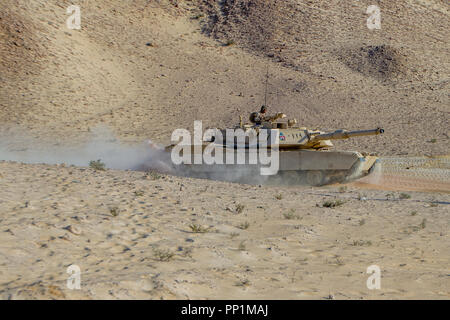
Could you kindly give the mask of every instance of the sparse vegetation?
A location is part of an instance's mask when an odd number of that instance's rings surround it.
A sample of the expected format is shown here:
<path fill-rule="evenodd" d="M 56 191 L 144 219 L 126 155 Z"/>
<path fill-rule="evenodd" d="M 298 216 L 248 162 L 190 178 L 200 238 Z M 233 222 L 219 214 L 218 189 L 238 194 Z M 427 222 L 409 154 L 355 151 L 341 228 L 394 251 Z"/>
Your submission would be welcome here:
<path fill-rule="evenodd" d="M 413 216 L 417 215 L 417 211 L 412 211 L 411 214 L 411 216 Z"/>
<path fill-rule="evenodd" d="M 250 224 L 250 223 L 246 221 L 247 222 L 242 223 L 237 226 L 239 229 L 245 230 L 249 228 Z"/>
<path fill-rule="evenodd" d="M 204 14 L 200 13 L 198 14 L 197 14 L 191 17 L 192 20 L 197 20 L 204 17 Z"/>
<path fill-rule="evenodd" d="M 386 196 L 387 201 L 388 200 L 393 199 L 395 199 L 395 197 L 394 193 L 387 193 Z"/>
<path fill-rule="evenodd" d="M 347 190 L 348 189 L 347 186 L 343 186 L 339 187 L 338 191 L 341 193 L 345 193 Z"/>
<path fill-rule="evenodd" d="M 224 44 L 224 46 L 230 46 L 235 44 L 235 41 L 231 39 L 228 39 Z"/>
<path fill-rule="evenodd" d="M 434 138 L 429 141 L 431 143 L 436 143 L 437 141 L 438 140 Z"/>
<path fill-rule="evenodd" d="M 186 257 L 192 258 L 192 255 L 193 249 L 190 247 L 186 248 L 183 248 L 182 253 L 183 256 Z"/>
<path fill-rule="evenodd" d="M 192 232 L 195 233 L 204 233 L 208 232 L 209 228 L 206 228 L 200 225 L 194 224 L 192 224 L 189 226 Z"/>
<path fill-rule="evenodd" d="M 341 266 L 345 264 L 343 260 L 339 258 L 336 258 L 336 264 L 339 266 Z"/>
<path fill-rule="evenodd" d="M 161 175 L 157 172 L 153 170 L 151 170 L 146 173 L 146 176 L 152 180 L 157 180 L 161 178 Z"/>
<path fill-rule="evenodd" d="M 140 190 L 136 191 L 134 191 L 135 196 L 139 197 L 144 195 L 144 191 Z"/>
<path fill-rule="evenodd" d="M 169 250 L 158 249 L 154 249 L 153 252 L 154 258 L 160 261 L 169 261 L 173 258 L 174 254 Z"/>
<path fill-rule="evenodd" d="M 367 200 L 367 196 L 364 192 L 363 194 L 359 193 L 358 194 L 358 200 L 363 201 Z"/>
<path fill-rule="evenodd" d="M 245 241 L 241 241 L 238 247 L 238 250 L 241 251 L 245 251 L 246 249 Z"/>
<path fill-rule="evenodd" d="M 352 245 L 355 246 L 371 246 L 372 244 L 372 243 L 369 239 L 368 241 L 362 240 L 354 240 Z"/>
<path fill-rule="evenodd" d="M 419 226 L 421 229 L 425 229 L 426 228 L 426 224 L 427 220 L 424 218 Z"/>
<path fill-rule="evenodd" d="M 295 218 L 295 215 L 291 212 L 287 213 L 284 213 L 283 215 L 285 219 L 290 220 Z"/>
<path fill-rule="evenodd" d="M 111 215 L 115 217 L 116 216 L 118 216 L 120 211 L 118 207 L 113 207 L 109 209 L 111 210 L 110 211 Z"/>
<path fill-rule="evenodd" d="M 278 200 L 282 200 L 283 199 L 283 195 L 281 193 L 276 195 L 275 194 L 275 198 Z"/>
<path fill-rule="evenodd" d="M 247 279 L 242 279 L 235 283 L 235 286 L 240 286 L 244 287 L 250 285 L 250 281 Z"/>
<path fill-rule="evenodd" d="M 244 211 L 245 207 L 246 206 L 242 204 L 238 204 L 236 207 L 236 213 L 240 214 L 241 213 Z"/>
<path fill-rule="evenodd" d="M 405 231 L 405 233 L 410 234 L 412 232 L 418 232 L 418 231 L 426 228 L 427 219 L 426 221 L 425 217 L 420 224 L 415 226 L 409 226 Z"/>
<path fill-rule="evenodd" d="M 100 159 L 95 161 L 94 160 L 89 162 L 89 167 L 95 170 L 100 171 L 104 171 L 106 170 L 106 166 Z"/>
<path fill-rule="evenodd" d="M 366 219 L 362 219 L 359 221 L 359 225 L 362 226 L 364 225 L 366 221 L 364 220 Z"/>
<path fill-rule="evenodd" d="M 230 235 L 231 239 L 235 238 L 235 237 L 239 236 L 239 233 L 235 232 L 232 232 Z"/>
<path fill-rule="evenodd" d="M 345 201 L 338 199 L 339 200 L 331 201 L 325 201 L 322 205 L 323 207 L 330 208 L 334 208 L 342 205 L 346 202 Z"/>
<path fill-rule="evenodd" d="M 409 199 L 412 197 L 408 194 L 406 193 L 402 193 L 399 195 L 399 199 Z"/>
<path fill-rule="evenodd" d="M 295 210 L 293 209 L 291 209 L 288 213 L 284 213 L 283 215 L 285 219 L 289 220 L 296 219 L 300 219 L 300 217 L 299 216 L 295 214 Z"/>

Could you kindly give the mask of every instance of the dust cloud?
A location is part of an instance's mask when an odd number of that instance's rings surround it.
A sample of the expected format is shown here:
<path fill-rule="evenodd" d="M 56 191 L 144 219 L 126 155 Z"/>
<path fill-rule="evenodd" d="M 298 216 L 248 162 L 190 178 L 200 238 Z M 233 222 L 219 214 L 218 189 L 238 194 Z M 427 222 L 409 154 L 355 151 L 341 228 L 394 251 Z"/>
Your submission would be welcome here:
<path fill-rule="evenodd" d="M 11 134 L 0 136 L 0 160 L 27 163 L 31 163 L 62 164 L 80 166 L 88 166 L 90 161 L 95 160 L 100 160 L 105 164 L 107 168 L 123 170 L 141 168 L 144 164 L 150 169 L 165 171 L 170 171 L 170 169 L 166 164 L 167 156 L 164 149 L 149 141 L 134 145 L 126 145 L 117 140 L 112 132 L 108 129 L 104 127 L 98 127 L 92 130 L 91 136 L 85 144 L 63 145 L 44 143 L 26 132 L 13 130 Z"/>

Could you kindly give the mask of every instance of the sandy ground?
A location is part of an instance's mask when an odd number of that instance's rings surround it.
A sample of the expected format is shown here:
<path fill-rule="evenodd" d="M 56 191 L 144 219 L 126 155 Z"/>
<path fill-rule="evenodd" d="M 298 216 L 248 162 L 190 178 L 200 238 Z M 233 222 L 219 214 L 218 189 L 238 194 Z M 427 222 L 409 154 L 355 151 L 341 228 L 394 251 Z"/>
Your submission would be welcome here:
<path fill-rule="evenodd" d="M 0 197 L 1 219 L 0 294 L 3 299 L 31 298 L 160 299 L 256 299 L 320 299 L 332 296 L 337 299 L 394 299 L 403 298 L 448 299 L 450 284 L 448 264 L 450 197 L 448 193 L 406 193 L 364 190 L 350 186 L 321 188 L 252 186 L 126 171 L 97 171 L 87 168 L 35 165 L 1 162 Z M 67 266 L 77 264 L 81 270 L 81 290 L 67 290 Z M 381 290 L 368 290 L 366 268 L 377 264 L 381 269 Z M 324 207 L 325 201 L 343 200 L 343 204 L 332 208 Z"/>
<path fill-rule="evenodd" d="M 367 7 L 372 1 L 263 1 L 164 0 L 154 1 L 78 0 L 82 13 L 82 30 L 68 30 L 66 8 L 73 3 L 65 0 L 31 1 L 1 0 L 0 13 L 0 298 L 5 299 L 335 299 L 450 299 L 450 216 L 450 145 L 448 32 L 450 25 L 448 1 L 436 0 L 378 1 L 382 11 L 382 30 L 371 31 L 366 27 Z M 174 128 L 192 128 L 194 120 L 204 120 L 204 126 L 230 126 L 263 104 L 266 70 L 270 70 L 267 94 L 270 112 L 283 112 L 298 119 L 301 125 L 324 130 L 385 128 L 384 135 L 335 142 L 338 149 L 378 153 L 382 158 L 382 169 L 373 175 L 349 184 L 316 188 L 296 186 L 254 186 L 121 170 L 96 171 L 87 167 L 90 160 L 102 159 L 108 168 L 125 169 L 146 157 L 141 145 L 148 140 L 167 143 Z M 381 268 L 381 290 L 368 290 L 366 269 L 373 264 Z M 70 264 L 81 268 L 81 290 L 69 290 L 66 285 Z"/>

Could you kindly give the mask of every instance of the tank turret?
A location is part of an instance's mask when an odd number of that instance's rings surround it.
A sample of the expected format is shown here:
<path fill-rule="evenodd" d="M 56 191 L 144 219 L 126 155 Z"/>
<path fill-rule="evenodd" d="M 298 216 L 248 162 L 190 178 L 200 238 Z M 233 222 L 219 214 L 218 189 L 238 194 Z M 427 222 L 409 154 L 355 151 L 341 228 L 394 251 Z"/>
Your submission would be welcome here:
<path fill-rule="evenodd" d="M 261 129 L 279 129 L 279 149 L 321 149 L 333 147 L 331 140 L 339 140 L 352 138 L 356 137 L 378 135 L 384 133 L 384 129 L 380 128 L 365 130 L 350 131 L 341 129 L 331 132 L 326 132 L 318 130 L 312 130 L 305 127 L 299 127 L 296 119 L 290 119 L 283 121 L 278 120 L 285 118 L 285 115 L 281 113 L 277 113 L 277 115 L 269 120 L 259 125 L 254 124 L 241 126 L 244 130 Z"/>

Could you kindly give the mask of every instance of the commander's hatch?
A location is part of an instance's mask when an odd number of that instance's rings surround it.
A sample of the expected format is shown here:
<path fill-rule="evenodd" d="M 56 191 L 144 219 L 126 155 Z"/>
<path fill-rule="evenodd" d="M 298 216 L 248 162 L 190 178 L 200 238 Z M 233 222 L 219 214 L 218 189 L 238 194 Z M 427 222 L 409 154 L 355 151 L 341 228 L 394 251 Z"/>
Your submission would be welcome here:
<path fill-rule="evenodd" d="M 295 119 L 281 120 L 276 120 L 271 122 L 267 121 L 268 122 L 263 122 L 261 126 L 265 129 L 283 129 L 294 128 L 298 128 L 297 124 L 297 120 L 294 118 Z"/>

